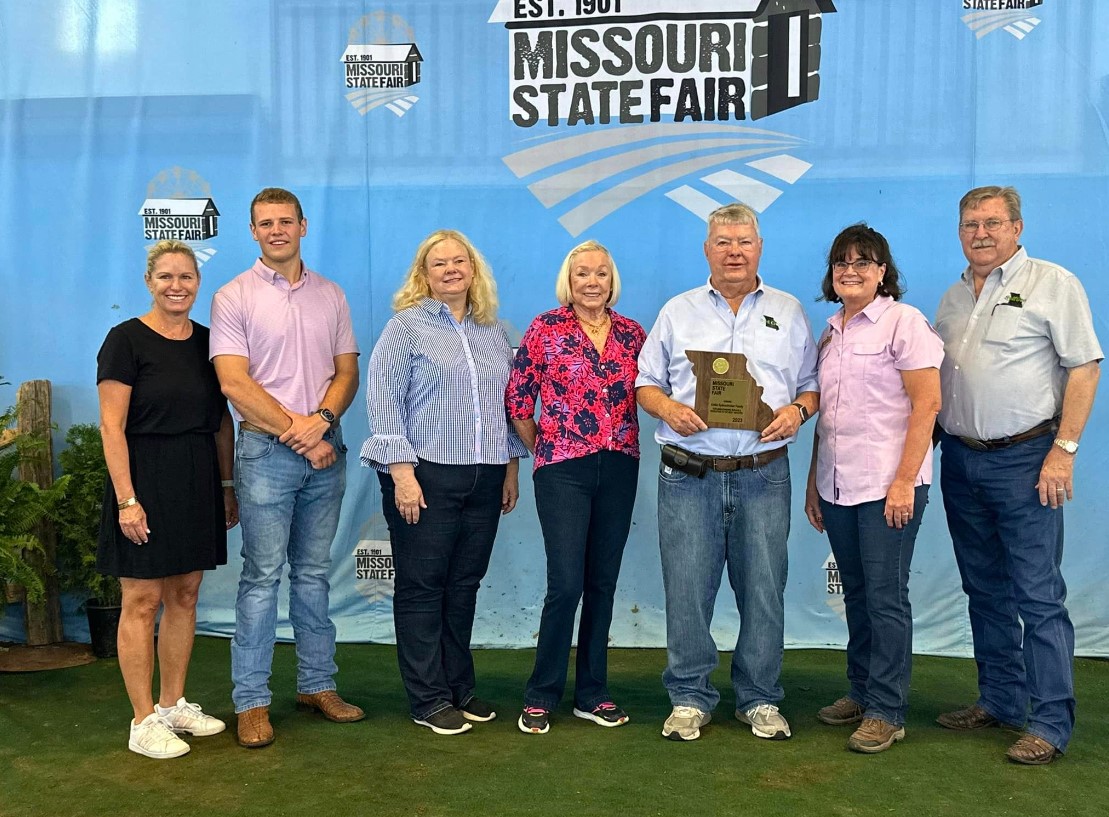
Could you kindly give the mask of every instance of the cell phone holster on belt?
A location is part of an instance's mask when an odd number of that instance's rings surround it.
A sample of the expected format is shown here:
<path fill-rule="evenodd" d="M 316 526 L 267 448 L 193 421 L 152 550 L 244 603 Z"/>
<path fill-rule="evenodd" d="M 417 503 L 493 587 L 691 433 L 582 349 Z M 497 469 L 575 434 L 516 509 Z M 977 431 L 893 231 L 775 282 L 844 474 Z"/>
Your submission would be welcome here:
<path fill-rule="evenodd" d="M 661 460 L 664 465 L 671 467 L 693 476 L 700 478 L 704 475 L 707 465 L 705 458 L 695 453 L 686 451 L 676 446 L 667 444 L 662 446 L 661 453 Z"/>

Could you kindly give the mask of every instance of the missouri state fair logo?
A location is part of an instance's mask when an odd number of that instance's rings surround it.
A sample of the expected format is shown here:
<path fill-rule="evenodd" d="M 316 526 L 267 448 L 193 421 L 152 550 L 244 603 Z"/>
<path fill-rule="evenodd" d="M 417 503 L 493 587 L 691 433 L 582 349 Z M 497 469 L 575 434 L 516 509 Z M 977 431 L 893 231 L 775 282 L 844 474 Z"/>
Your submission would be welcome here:
<path fill-rule="evenodd" d="M 823 565 L 823 570 L 826 580 L 827 606 L 842 620 L 846 620 L 845 605 L 842 582 L 839 569 L 833 554 L 829 554 Z"/>
<path fill-rule="evenodd" d="M 961 0 L 962 8 L 968 12 L 960 18 L 974 34 L 978 40 L 996 31 L 1003 31 L 1022 41 L 1042 20 L 1030 11 L 1043 5 L 1043 0 Z"/>
<path fill-rule="evenodd" d="M 420 82 L 422 56 L 414 40 L 414 33 L 403 17 L 376 11 L 362 17 L 351 27 L 348 37 L 348 45 L 341 58 L 343 67 L 347 99 L 359 114 L 365 115 L 370 111 L 382 106 L 400 118 L 420 100 L 410 89 Z"/>
<path fill-rule="evenodd" d="M 761 213 L 812 167 L 794 154 L 806 141 L 790 134 L 735 123 L 761 119 L 818 99 L 823 15 L 837 11 L 829 0 L 687 0 L 679 7 L 670 0 L 499 0 L 488 22 L 505 25 L 508 36 L 509 121 L 533 144 L 504 157 L 503 161 L 572 236 L 577 236 L 607 216 L 643 196 L 658 193 L 703 220 L 724 201 L 741 200 Z"/>
<path fill-rule="evenodd" d="M 386 521 L 380 512 L 372 515 L 359 533 L 359 537 L 353 553 L 354 586 L 357 592 L 371 605 L 382 603 L 390 605 L 394 594 L 394 579 L 395 575 L 394 562 L 390 538 Z"/>
<path fill-rule="evenodd" d="M 148 242 L 147 249 L 161 240 L 179 240 L 189 245 L 194 251 L 200 267 L 218 252 L 208 242 L 218 234 L 219 212 L 211 195 L 211 186 L 195 171 L 176 166 L 159 172 L 147 185 L 146 197 L 139 212 L 142 222 L 144 240 Z"/>

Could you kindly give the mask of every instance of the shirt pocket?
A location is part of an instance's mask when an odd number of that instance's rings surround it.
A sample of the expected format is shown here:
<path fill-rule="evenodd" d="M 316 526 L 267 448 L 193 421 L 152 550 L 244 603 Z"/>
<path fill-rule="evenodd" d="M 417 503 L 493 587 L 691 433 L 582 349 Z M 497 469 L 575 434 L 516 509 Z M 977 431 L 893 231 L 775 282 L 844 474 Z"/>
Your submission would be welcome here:
<path fill-rule="evenodd" d="M 887 345 L 883 343 L 861 343 L 851 345 L 847 363 L 847 371 L 852 377 L 867 378 L 874 378 L 882 369 L 888 360 Z"/>
<path fill-rule="evenodd" d="M 1006 304 L 998 304 L 993 309 L 984 336 L 985 342 L 999 343 L 1003 344 L 1012 341 L 1017 332 L 1024 310 L 1019 307 L 1010 306 Z"/>

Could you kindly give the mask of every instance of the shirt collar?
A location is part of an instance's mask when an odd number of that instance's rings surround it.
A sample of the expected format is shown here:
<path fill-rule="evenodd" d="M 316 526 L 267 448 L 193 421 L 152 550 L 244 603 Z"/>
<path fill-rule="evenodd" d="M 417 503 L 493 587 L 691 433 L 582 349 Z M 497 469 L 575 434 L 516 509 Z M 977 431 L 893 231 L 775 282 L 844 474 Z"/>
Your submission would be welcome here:
<path fill-rule="evenodd" d="M 882 314 L 894 305 L 894 299 L 888 295 L 877 295 L 858 315 L 863 315 L 873 324 L 877 323 Z M 827 318 L 827 323 L 836 331 L 842 331 L 842 317 L 845 308 L 841 308 Z"/>
<path fill-rule="evenodd" d="M 253 271 L 266 282 L 270 284 L 278 284 L 278 278 L 287 283 L 287 279 L 278 272 L 274 270 L 264 263 L 259 257 L 254 264 Z M 301 276 L 297 283 L 292 287 L 298 287 L 303 284 L 310 276 L 310 271 L 301 261 Z"/>
<path fill-rule="evenodd" d="M 756 275 L 756 287 L 747 295 L 761 294 L 764 290 L 764 283 L 762 278 L 760 275 Z M 719 290 L 711 284 L 711 274 L 706 282 L 706 288 L 708 292 L 722 299 L 726 300 Z"/>
<path fill-rule="evenodd" d="M 445 315 L 454 321 L 454 317 L 449 307 L 446 303 L 430 297 L 425 297 L 420 301 L 419 306 L 432 315 Z M 468 303 L 466 312 L 463 319 L 463 322 L 472 315 L 473 305 Z"/>
<path fill-rule="evenodd" d="M 1028 259 L 1028 255 L 1023 245 L 1020 245 L 1012 257 L 998 267 L 991 271 L 991 275 L 1000 269 L 999 283 L 1007 283 L 1011 276 L 1017 272 L 1024 264 Z M 973 274 L 968 264 L 963 274 L 963 279 L 968 285 L 973 286 Z"/>

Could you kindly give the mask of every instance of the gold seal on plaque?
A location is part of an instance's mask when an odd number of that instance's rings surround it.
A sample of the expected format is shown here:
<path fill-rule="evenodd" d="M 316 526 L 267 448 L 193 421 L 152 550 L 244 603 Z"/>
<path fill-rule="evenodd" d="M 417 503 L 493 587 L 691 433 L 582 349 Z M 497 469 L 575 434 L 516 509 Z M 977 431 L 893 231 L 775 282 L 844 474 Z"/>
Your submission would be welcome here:
<path fill-rule="evenodd" d="M 762 399 L 763 389 L 749 372 L 747 356 L 738 353 L 686 350 L 686 355 L 692 365 L 696 383 L 694 410 L 709 427 L 761 431 L 773 420 L 773 410 Z"/>

